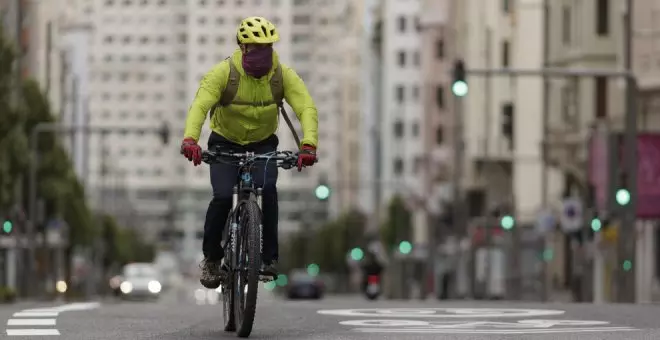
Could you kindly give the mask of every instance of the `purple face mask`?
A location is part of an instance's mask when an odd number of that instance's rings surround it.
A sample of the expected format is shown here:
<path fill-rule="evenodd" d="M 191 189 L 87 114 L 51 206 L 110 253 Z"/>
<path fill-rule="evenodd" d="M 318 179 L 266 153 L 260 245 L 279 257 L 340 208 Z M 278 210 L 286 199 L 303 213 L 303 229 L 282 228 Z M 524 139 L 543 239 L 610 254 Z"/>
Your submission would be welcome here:
<path fill-rule="evenodd" d="M 273 62 L 272 63 L 273 50 L 272 46 L 264 46 L 262 47 L 254 48 L 247 52 L 248 53 L 243 53 L 242 65 L 246 73 L 251 76 L 256 78 L 260 78 L 266 75 L 270 70 L 272 68 Z"/>

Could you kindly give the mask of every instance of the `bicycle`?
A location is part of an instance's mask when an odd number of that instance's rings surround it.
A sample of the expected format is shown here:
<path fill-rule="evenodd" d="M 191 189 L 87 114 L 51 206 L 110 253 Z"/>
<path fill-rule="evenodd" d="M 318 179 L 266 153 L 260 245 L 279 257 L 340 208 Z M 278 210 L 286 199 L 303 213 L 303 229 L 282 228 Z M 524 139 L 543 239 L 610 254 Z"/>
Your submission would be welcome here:
<path fill-rule="evenodd" d="M 230 332 L 236 332 L 239 337 L 249 337 L 252 330 L 255 316 L 259 276 L 263 246 L 261 217 L 262 195 L 262 188 L 257 188 L 252 179 L 251 169 L 256 161 L 265 161 L 267 166 L 269 162 L 274 161 L 278 168 L 289 169 L 293 168 L 297 162 L 298 153 L 289 151 L 279 151 L 263 154 L 256 154 L 252 152 L 238 153 L 206 150 L 202 152 L 202 161 L 208 164 L 220 162 L 224 159 L 233 159 L 238 160 L 239 171 L 237 184 L 233 187 L 233 201 L 232 208 L 226 223 L 223 237 L 225 254 L 225 263 L 228 267 L 228 276 L 222 286 L 224 330 Z"/>

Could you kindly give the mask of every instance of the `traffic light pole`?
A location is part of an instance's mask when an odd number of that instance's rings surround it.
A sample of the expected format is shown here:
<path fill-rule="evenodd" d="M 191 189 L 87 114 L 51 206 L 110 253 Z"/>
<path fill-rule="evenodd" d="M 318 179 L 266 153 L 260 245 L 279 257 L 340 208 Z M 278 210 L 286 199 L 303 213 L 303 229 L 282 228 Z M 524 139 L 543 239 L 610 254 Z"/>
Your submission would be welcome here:
<path fill-rule="evenodd" d="M 30 151 L 30 160 L 28 186 L 29 195 L 28 210 L 28 220 L 26 224 L 26 245 L 28 258 L 25 262 L 26 288 L 26 292 L 28 296 L 35 296 L 39 294 L 36 285 L 38 281 L 36 270 L 36 251 L 37 201 L 37 174 L 39 166 L 39 158 L 38 139 L 40 134 L 48 132 L 70 133 L 83 131 L 88 134 L 93 133 L 99 133 L 103 135 L 107 135 L 112 132 L 154 133 L 162 136 L 164 144 L 168 143 L 169 137 L 169 129 L 166 124 L 158 128 L 135 128 L 113 127 L 95 127 L 84 125 L 66 125 L 48 122 L 48 123 L 38 123 L 31 132 L 29 141 Z"/>
<path fill-rule="evenodd" d="M 626 70 L 546 68 L 538 69 L 515 69 L 511 68 L 493 69 L 466 69 L 466 75 L 475 76 L 544 77 L 600 77 L 625 79 L 627 83 L 626 94 L 625 139 L 623 158 L 624 167 L 629 183 L 628 189 L 631 197 L 629 204 L 622 208 L 622 218 L 617 246 L 618 259 L 617 301 L 631 303 L 635 301 L 635 272 L 634 268 L 636 228 L 635 224 L 636 218 L 637 190 L 636 186 L 637 180 L 637 117 L 639 89 L 637 80 L 630 67 L 630 47 L 631 41 L 629 37 L 626 42 Z M 632 262 L 633 266 L 627 272 L 621 269 L 625 260 Z M 630 20 L 625 24 L 630 25 Z M 583 185 L 586 190 L 588 185 Z M 628 1 L 629 6 L 632 1 Z"/>

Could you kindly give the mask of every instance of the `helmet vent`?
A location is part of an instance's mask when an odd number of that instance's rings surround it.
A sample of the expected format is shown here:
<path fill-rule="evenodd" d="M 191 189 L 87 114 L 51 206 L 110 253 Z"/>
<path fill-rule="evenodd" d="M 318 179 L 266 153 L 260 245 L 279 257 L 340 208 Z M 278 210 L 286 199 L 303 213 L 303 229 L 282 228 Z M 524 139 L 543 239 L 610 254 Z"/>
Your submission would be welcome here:
<path fill-rule="evenodd" d="M 265 36 L 269 35 L 268 34 L 267 30 L 263 25 L 261 28 L 264 35 Z"/>

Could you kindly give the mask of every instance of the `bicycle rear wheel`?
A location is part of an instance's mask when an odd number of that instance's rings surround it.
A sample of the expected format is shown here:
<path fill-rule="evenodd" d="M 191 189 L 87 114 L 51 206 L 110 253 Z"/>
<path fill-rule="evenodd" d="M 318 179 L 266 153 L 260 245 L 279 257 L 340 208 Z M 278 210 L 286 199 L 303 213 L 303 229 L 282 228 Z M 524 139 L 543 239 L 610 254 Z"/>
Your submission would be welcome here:
<path fill-rule="evenodd" d="M 261 212 L 256 201 L 252 200 L 248 200 L 240 206 L 239 217 L 239 222 L 240 228 L 238 234 L 236 246 L 236 260 L 237 268 L 234 289 L 236 314 L 237 334 L 240 337 L 248 337 L 252 330 L 255 316 L 258 291 L 259 276 L 259 272 L 261 264 Z"/>
<path fill-rule="evenodd" d="M 223 238 L 225 241 L 224 250 L 225 258 L 225 262 L 229 265 L 230 269 L 227 274 L 228 275 L 224 283 L 221 287 L 222 291 L 223 307 L 224 331 L 228 332 L 232 332 L 236 331 L 235 312 L 234 278 L 235 277 L 233 268 L 236 268 L 235 261 L 235 257 L 232 251 L 232 245 L 235 241 L 232 237 L 231 228 L 232 214 L 230 214 L 230 218 L 226 222 Z"/>

